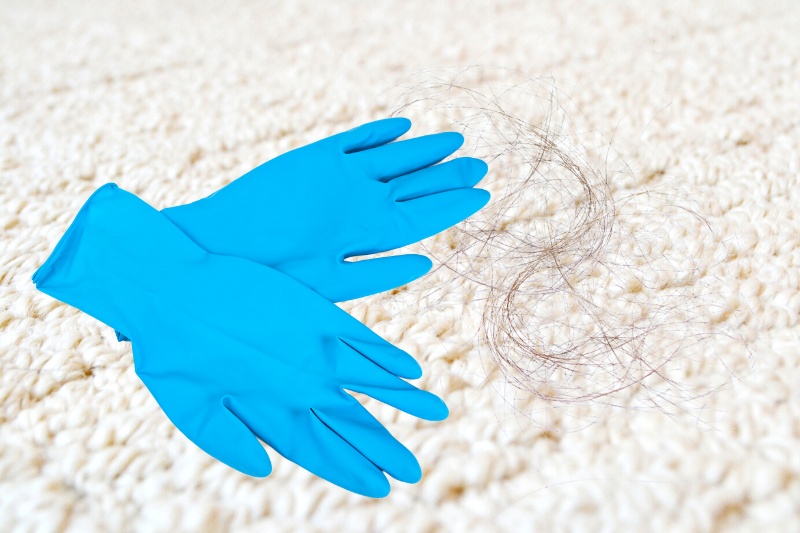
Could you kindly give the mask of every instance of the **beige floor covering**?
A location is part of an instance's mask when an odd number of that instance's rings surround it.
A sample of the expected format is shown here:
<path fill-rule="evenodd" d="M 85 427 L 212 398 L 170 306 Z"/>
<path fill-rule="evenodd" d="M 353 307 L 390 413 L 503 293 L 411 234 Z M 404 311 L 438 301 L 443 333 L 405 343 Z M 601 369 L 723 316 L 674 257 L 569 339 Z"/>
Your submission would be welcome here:
<path fill-rule="evenodd" d="M 0 409 L 0 531 L 800 531 L 800 220 L 795 211 L 800 199 L 800 4 L 795 2 L 447 1 L 399 2 L 0 2 Z M 714 229 L 715 240 L 704 244 L 692 230 L 672 234 L 673 246 L 691 250 L 705 277 L 693 281 L 703 302 L 720 297 L 725 311 L 705 319 L 729 334 L 709 337 L 674 372 L 688 396 L 719 390 L 677 409 L 638 407 L 646 389 L 630 388 L 614 397 L 615 408 L 596 401 L 559 405 L 513 392 L 492 369 L 464 283 L 440 270 L 397 292 L 342 305 L 377 331 L 419 358 L 426 374 L 418 384 L 443 396 L 451 408 L 451 418 L 440 424 L 423 423 L 375 404 L 370 407 L 419 458 L 425 475 L 418 485 L 395 483 L 389 498 L 369 501 L 327 484 L 271 452 L 275 470 L 268 479 L 250 479 L 208 458 L 173 428 L 134 374 L 129 345 L 117 343 L 106 326 L 36 291 L 29 280 L 92 190 L 112 180 L 160 208 L 202 197 L 273 155 L 392 111 L 380 95 L 419 71 L 470 64 L 499 66 L 549 78 L 580 109 L 580 121 L 611 142 L 634 176 L 680 188 Z M 434 249 L 450 234 L 427 242 Z"/>

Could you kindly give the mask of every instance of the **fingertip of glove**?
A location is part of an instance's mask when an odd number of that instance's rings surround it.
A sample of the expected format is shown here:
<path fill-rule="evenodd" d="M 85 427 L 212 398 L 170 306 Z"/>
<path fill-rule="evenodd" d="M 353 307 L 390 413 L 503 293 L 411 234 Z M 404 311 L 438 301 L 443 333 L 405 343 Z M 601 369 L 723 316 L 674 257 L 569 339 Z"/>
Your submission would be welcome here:
<path fill-rule="evenodd" d="M 409 359 L 405 361 L 405 366 L 402 370 L 402 373 L 396 374 L 400 377 L 406 379 L 418 379 L 422 377 L 422 368 L 414 357 L 409 357 Z"/>
<path fill-rule="evenodd" d="M 259 478 L 264 478 L 270 475 L 272 471 L 272 464 L 264 448 L 258 443 L 254 446 L 246 445 L 230 443 L 231 448 L 224 453 L 219 453 L 212 455 L 217 459 L 234 469 L 248 476 Z"/>
<path fill-rule="evenodd" d="M 422 477 L 422 470 L 420 465 L 418 461 L 412 455 L 413 461 L 408 464 L 404 470 L 401 478 L 398 478 L 398 480 L 403 482 L 412 484 L 416 483 L 420 481 Z"/>
<path fill-rule="evenodd" d="M 410 283 L 427 274 L 433 268 L 433 263 L 431 259 L 425 255 L 415 254 L 402 254 L 404 255 L 393 256 L 387 259 L 382 266 L 387 266 L 391 265 L 395 275 L 393 288 Z"/>
<path fill-rule="evenodd" d="M 371 123 L 379 127 L 383 130 L 385 136 L 396 138 L 402 136 L 410 130 L 412 123 L 410 119 L 403 117 L 392 117 L 384 119 Z"/>
<path fill-rule="evenodd" d="M 491 198 L 491 193 L 484 189 L 469 187 L 441 193 L 430 198 L 438 196 L 445 197 L 450 201 L 452 206 L 451 215 L 463 220 L 475 214 L 487 205 Z"/>
<path fill-rule="evenodd" d="M 464 144 L 465 140 L 464 136 L 458 132 L 444 132 L 440 134 L 454 150 L 460 148 Z"/>
<path fill-rule="evenodd" d="M 448 418 L 449 414 L 449 409 L 444 401 L 439 397 L 434 395 L 438 401 L 438 403 L 435 403 L 428 415 L 426 419 L 430 421 L 442 421 Z"/>
<path fill-rule="evenodd" d="M 382 481 L 377 480 L 363 491 L 360 492 L 365 496 L 377 499 L 383 498 L 389 495 L 391 488 L 389 483 L 385 476 L 381 475 Z"/>
<path fill-rule="evenodd" d="M 268 459 L 267 461 L 262 461 L 251 464 L 244 473 L 245 473 L 253 477 L 262 478 L 266 477 L 270 475 L 272 471 L 272 466 Z"/>
<path fill-rule="evenodd" d="M 414 269 L 418 273 L 417 277 L 421 276 L 428 273 L 432 269 L 433 265 L 432 260 L 428 257 L 423 255 L 415 254 L 409 254 L 405 257 L 407 257 L 409 262 Z"/>
<path fill-rule="evenodd" d="M 398 130 L 402 130 L 403 134 L 404 133 L 411 129 L 412 124 L 411 120 L 405 117 L 392 117 L 386 120 L 392 121 Z"/>
<path fill-rule="evenodd" d="M 467 206 L 469 206 L 470 216 L 479 211 L 487 205 L 491 198 L 491 194 L 488 190 L 477 188 L 471 188 L 467 189 L 462 189 L 468 196 Z"/>
<path fill-rule="evenodd" d="M 483 178 L 488 172 L 489 167 L 487 163 L 483 160 L 478 158 L 470 157 L 463 158 L 467 161 L 470 166 L 470 170 L 477 177 Z"/>
<path fill-rule="evenodd" d="M 416 379 L 422 376 L 422 369 L 418 362 L 411 355 L 381 338 L 377 338 L 373 341 L 357 340 L 355 338 L 339 336 L 339 340 L 350 349 L 371 361 L 388 372 L 405 379 Z"/>
<path fill-rule="evenodd" d="M 238 443 L 238 444 L 231 443 L 230 457 L 219 457 L 232 467 L 247 475 L 258 478 L 263 478 L 269 476 L 272 471 L 272 465 L 267 453 L 259 442 Z"/>
<path fill-rule="evenodd" d="M 489 202 L 491 198 L 491 193 L 487 190 L 483 189 L 475 188 L 476 193 L 475 193 L 479 200 L 481 208 Z"/>

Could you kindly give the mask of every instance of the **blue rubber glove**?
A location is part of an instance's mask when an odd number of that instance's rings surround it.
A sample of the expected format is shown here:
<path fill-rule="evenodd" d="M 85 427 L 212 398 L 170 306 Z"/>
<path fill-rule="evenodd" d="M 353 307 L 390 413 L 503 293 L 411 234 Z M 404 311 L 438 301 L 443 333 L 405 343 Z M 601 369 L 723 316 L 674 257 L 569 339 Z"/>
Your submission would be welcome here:
<path fill-rule="evenodd" d="M 465 140 L 460 133 L 448 132 L 391 143 L 411 128 L 411 122 L 406 118 L 391 118 L 372 122 L 286 153 L 266 162 L 208 197 L 188 204 L 161 211 L 207 252 L 249 259 L 288 274 L 333 302 L 345 301 L 396 288 L 426 274 L 433 264 L 426 256 L 411 254 L 357 261 L 344 261 L 349 257 L 383 252 L 417 242 L 462 221 L 483 207 L 491 197 L 488 191 L 473 188 L 489 169 L 481 159 L 462 157 L 434 166 L 459 148 Z M 117 331 L 117 338 L 122 341 L 126 338 Z"/>
<path fill-rule="evenodd" d="M 434 166 L 459 148 L 465 140 L 460 133 L 448 132 L 390 143 L 408 131 L 412 123 L 406 118 L 391 118 L 369 123 L 281 155 L 259 166 L 208 197 L 189 204 L 165 209 L 163 213 L 207 252 L 245 258 L 278 269 L 335 303 L 382 292 L 410 282 L 429 271 L 432 262 L 423 255 L 407 255 L 348 262 L 347 258 L 392 250 L 425 239 L 469 217 L 489 202 L 489 192 L 473 188 L 487 172 L 486 162 L 465 156 Z"/>
<path fill-rule="evenodd" d="M 281 272 L 240 258 L 208 254 L 177 228 L 165 216 L 131 194 L 110 183 L 97 190 L 85 204 L 46 262 L 32 277 L 38 289 L 89 314 L 124 333 L 132 341 L 136 372 L 176 427 L 203 450 L 228 465 L 252 476 L 267 476 L 272 466 L 258 438 L 305 469 L 342 487 L 367 496 L 382 497 L 390 488 L 384 472 L 403 482 L 417 482 L 422 472 L 412 453 L 401 444 L 344 389 L 361 392 L 425 420 L 443 420 L 448 411 L 442 400 L 399 379 L 420 377 L 421 369 L 411 356 L 388 343 L 329 301 Z"/>

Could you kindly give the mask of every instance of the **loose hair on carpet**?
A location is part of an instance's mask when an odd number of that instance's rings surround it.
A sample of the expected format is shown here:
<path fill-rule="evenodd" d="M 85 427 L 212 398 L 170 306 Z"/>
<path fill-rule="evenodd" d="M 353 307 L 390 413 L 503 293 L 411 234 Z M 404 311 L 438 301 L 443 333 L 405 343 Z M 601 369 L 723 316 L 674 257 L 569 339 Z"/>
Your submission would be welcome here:
<path fill-rule="evenodd" d="M 723 261 L 727 254 L 726 244 L 693 200 L 692 187 L 659 168 L 635 172 L 613 148 L 608 138 L 593 128 L 576 125 L 585 119 L 569 96 L 558 89 L 554 79 L 530 77 L 512 69 L 477 65 L 464 68 L 420 72 L 379 96 L 393 116 L 405 116 L 414 122 L 415 133 L 454 130 L 465 135 L 465 144 L 457 154 L 483 158 L 491 171 L 480 185 L 493 193 L 489 206 L 452 230 L 447 239 L 428 240 L 423 249 L 456 280 L 471 285 L 478 294 L 471 305 L 480 305 L 482 344 L 509 383 L 517 390 L 555 403 L 597 401 L 614 404 L 622 391 L 636 389 L 638 399 L 667 411 L 697 401 L 714 390 L 689 390 L 683 384 L 698 365 L 707 365 L 702 344 L 710 336 L 725 335 L 735 341 L 731 323 L 740 320 L 726 303 L 725 289 L 707 275 L 710 265 L 697 248 L 714 249 L 711 261 Z M 691 244 L 683 243 L 681 236 L 692 234 Z M 722 384 L 731 378 L 724 368 Z"/>

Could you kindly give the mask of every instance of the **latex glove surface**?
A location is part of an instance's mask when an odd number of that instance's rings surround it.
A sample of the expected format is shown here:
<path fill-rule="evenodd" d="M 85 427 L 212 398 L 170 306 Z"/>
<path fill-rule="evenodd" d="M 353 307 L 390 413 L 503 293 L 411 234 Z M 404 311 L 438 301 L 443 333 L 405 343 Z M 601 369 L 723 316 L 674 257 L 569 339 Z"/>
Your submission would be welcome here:
<path fill-rule="evenodd" d="M 418 254 L 348 262 L 346 258 L 392 250 L 425 239 L 469 217 L 489 201 L 489 192 L 473 188 L 487 172 L 487 165 L 479 159 L 464 157 L 434 165 L 457 150 L 465 140 L 459 133 L 447 132 L 390 143 L 409 130 L 412 122 L 403 118 L 391 118 L 369 123 L 281 155 L 259 166 L 208 197 L 189 204 L 166 209 L 162 212 L 206 251 L 245 258 L 282 271 L 335 303 L 385 291 L 412 281 L 430 270 L 431 260 Z"/>
<path fill-rule="evenodd" d="M 317 475 L 351 491 L 376 498 L 387 494 L 390 486 L 383 472 L 405 482 L 416 482 L 422 474 L 415 457 L 344 389 L 361 392 L 425 420 L 442 420 L 448 415 L 446 405 L 437 397 L 399 379 L 420 377 L 420 367 L 410 355 L 391 345 L 328 300 L 280 272 L 240 258 L 211 255 L 199 247 L 155 209 L 111 183 L 98 189 L 87 201 L 44 265 L 33 276 L 38 289 L 91 315 L 121 331 L 132 340 L 135 370 L 174 425 L 206 453 L 253 477 L 269 475 L 272 465 L 258 438 L 285 457 Z"/>

